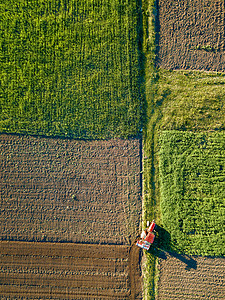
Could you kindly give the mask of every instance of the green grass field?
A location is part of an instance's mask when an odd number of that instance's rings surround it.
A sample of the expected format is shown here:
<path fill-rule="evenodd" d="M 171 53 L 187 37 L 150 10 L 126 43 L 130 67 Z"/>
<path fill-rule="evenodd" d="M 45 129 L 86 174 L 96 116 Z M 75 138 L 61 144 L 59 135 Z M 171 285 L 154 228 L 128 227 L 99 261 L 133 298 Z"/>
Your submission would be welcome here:
<path fill-rule="evenodd" d="M 110 1 L 104 0 L 35 0 L 7 0 L 0 4 L 1 19 L 0 24 L 0 76 L 1 80 L 0 101 L 0 131 L 57 136 L 67 136 L 77 138 L 91 138 L 126 137 L 139 135 L 141 129 L 143 97 L 141 84 L 140 53 L 139 49 L 140 37 L 139 11 L 136 0 L 127 1 L 115 0 Z"/>
<path fill-rule="evenodd" d="M 225 241 L 225 132 L 211 133 L 198 133 L 174 131 L 166 131 L 161 133 L 160 138 L 161 149 L 159 155 L 159 168 L 162 220 L 163 226 L 168 232 L 171 237 L 171 249 L 192 254 L 207 255 L 216 256 L 225 255 L 225 251 L 224 247 Z"/>

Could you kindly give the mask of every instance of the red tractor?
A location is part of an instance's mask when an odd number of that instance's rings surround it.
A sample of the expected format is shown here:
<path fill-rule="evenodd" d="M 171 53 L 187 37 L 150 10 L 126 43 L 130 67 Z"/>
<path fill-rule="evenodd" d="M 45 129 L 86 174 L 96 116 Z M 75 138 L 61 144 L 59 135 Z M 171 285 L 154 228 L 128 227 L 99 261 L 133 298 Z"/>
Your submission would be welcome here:
<path fill-rule="evenodd" d="M 146 250 L 149 250 L 154 241 L 155 237 L 155 231 L 156 225 L 154 219 L 149 226 L 149 222 L 148 220 L 147 225 L 148 229 L 147 227 L 146 229 L 142 231 L 141 235 L 141 239 L 138 240 L 136 244 L 139 247 Z"/>

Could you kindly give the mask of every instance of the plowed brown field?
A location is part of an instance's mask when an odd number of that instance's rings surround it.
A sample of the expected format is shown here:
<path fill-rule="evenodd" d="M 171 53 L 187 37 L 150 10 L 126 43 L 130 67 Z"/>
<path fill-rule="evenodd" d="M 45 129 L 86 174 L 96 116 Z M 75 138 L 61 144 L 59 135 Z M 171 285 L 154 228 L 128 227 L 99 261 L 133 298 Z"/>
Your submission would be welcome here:
<path fill-rule="evenodd" d="M 61 243 L 42 243 L 16 242 L 0 241 L 1 266 L 0 279 L 0 298 L 3 299 L 101 299 L 141 299 L 141 282 L 139 260 L 139 250 L 136 246 L 132 247 L 120 245 L 89 245 Z"/>
<path fill-rule="evenodd" d="M 173 300 L 178 299 L 182 300 L 186 299 L 194 300 L 192 299 L 203 300 L 208 299 L 215 300 L 224 299 L 225 293 L 225 258 L 216 258 L 192 256 L 181 255 L 166 252 L 164 259 L 160 258 L 158 267 L 159 271 L 158 293 L 157 300 Z"/>
<path fill-rule="evenodd" d="M 140 146 L 140 139 L 126 140 L 119 139 L 104 141 L 80 141 L 74 140 L 0 134 L 0 195 L 1 199 L 0 232 L 0 239 L 5 240 L 36 241 L 50 241 L 54 242 L 61 241 L 81 243 L 126 244 L 130 245 L 138 233 L 142 206 L 141 197 L 141 182 L 140 173 L 141 169 Z"/>
<path fill-rule="evenodd" d="M 158 5 L 159 21 L 158 25 L 159 35 L 159 41 L 157 65 L 167 69 L 192 69 L 216 71 L 225 71 L 225 16 L 225 2 L 221 0 L 191 0 L 193 1 L 185 0 L 159 0 Z"/>

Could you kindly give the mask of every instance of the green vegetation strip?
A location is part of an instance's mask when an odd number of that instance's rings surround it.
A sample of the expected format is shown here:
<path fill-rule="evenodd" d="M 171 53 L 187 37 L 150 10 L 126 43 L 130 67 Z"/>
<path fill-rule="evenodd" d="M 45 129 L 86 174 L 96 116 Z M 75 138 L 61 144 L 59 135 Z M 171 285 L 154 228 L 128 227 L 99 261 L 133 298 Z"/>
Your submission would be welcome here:
<path fill-rule="evenodd" d="M 161 204 L 162 222 L 165 230 L 169 233 L 171 240 L 171 249 L 191 254 L 216 256 L 225 255 L 225 228 L 224 224 L 225 216 L 225 132 L 211 133 L 200 133 L 169 131 L 161 132 L 160 139 L 161 148 L 159 155 L 159 167 L 161 198 Z"/>
<path fill-rule="evenodd" d="M 156 71 L 154 67 L 155 63 L 155 54 L 156 50 L 155 41 L 155 19 L 157 14 L 155 0 L 143 0 L 142 3 L 143 29 L 143 51 L 145 55 L 145 104 L 145 124 L 143 132 L 143 199 L 142 216 L 143 222 L 142 227 L 146 229 L 146 221 L 150 221 L 154 218 L 157 220 L 154 190 L 154 176 L 155 178 L 154 169 L 154 131 L 153 126 L 154 120 L 153 105 L 155 85 L 155 81 Z M 156 259 L 155 255 L 149 252 L 145 251 L 143 262 L 143 272 L 144 278 L 143 283 L 143 295 L 144 299 L 149 300 L 155 299 L 155 281 L 156 276 L 155 267 Z"/>
<path fill-rule="evenodd" d="M 138 136 L 141 128 L 142 104 L 140 55 L 139 50 L 141 28 L 139 24 L 140 11 L 136 0 L 127 1 L 115 0 L 44 0 L 4 0 L 0 6 L 0 73 L 1 79 L 0 102 L 0 132 L 66 136 L 77 138 L 97 138 Z"/>

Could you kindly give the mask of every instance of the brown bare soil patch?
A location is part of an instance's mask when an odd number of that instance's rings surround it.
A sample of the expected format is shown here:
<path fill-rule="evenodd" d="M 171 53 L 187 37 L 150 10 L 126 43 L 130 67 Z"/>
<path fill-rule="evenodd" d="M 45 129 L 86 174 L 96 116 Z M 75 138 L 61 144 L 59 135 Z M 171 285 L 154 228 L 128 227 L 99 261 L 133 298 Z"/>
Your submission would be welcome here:
<path fill-rule="evenodd" d="M 11 242 L 2 241 L 0 243 L 1 266 L 0 279 L 0 293 L 1 299 L 141 299 L 141 282 L 139 260 L 139 251 L 136 246 L 134 251 L 130 246 L 118 245 L 92 245 L 60 243 Z"/>
<path fill-rule="evenodd" d="M 225 13 L 225 2 L 221 0 L 203 0 L 205 1 L 197 0 L 190 1 L 188 0 L 181 1 L 177 0 L 158 0 L 159 25 L 158 23 L 159 39 L 158 56 L 157 65 L 166 69 L 192 69 L 218 71 L 225 71 Z"/>
<path fill-rule="evenodd" d="M 104 141 L 83 141 L 25 136 L 19 136 L 0 134 L 0 191 L 1 199 L 0 240 L 38 241 L 63 241 L 81 243 L 130 244 L 135 238 L 138 233 L 141 213 L 141 186 L 140 173 L 141 169 L 140 146 L 140 139 L 126 140 L 119 139 Z"/>
<path fill-rule="evenodd" d="M 214 258 L 182 255 L 165 252 L 165 256 L 164 259 L 160 258 L 158 266 L 159 272 L 158 293 L 157 300 L 190 299 L 196 299 L 200 300 L 211 299 L 215 300 L 224 299 L 225 291 L 225 258 Z"/>

